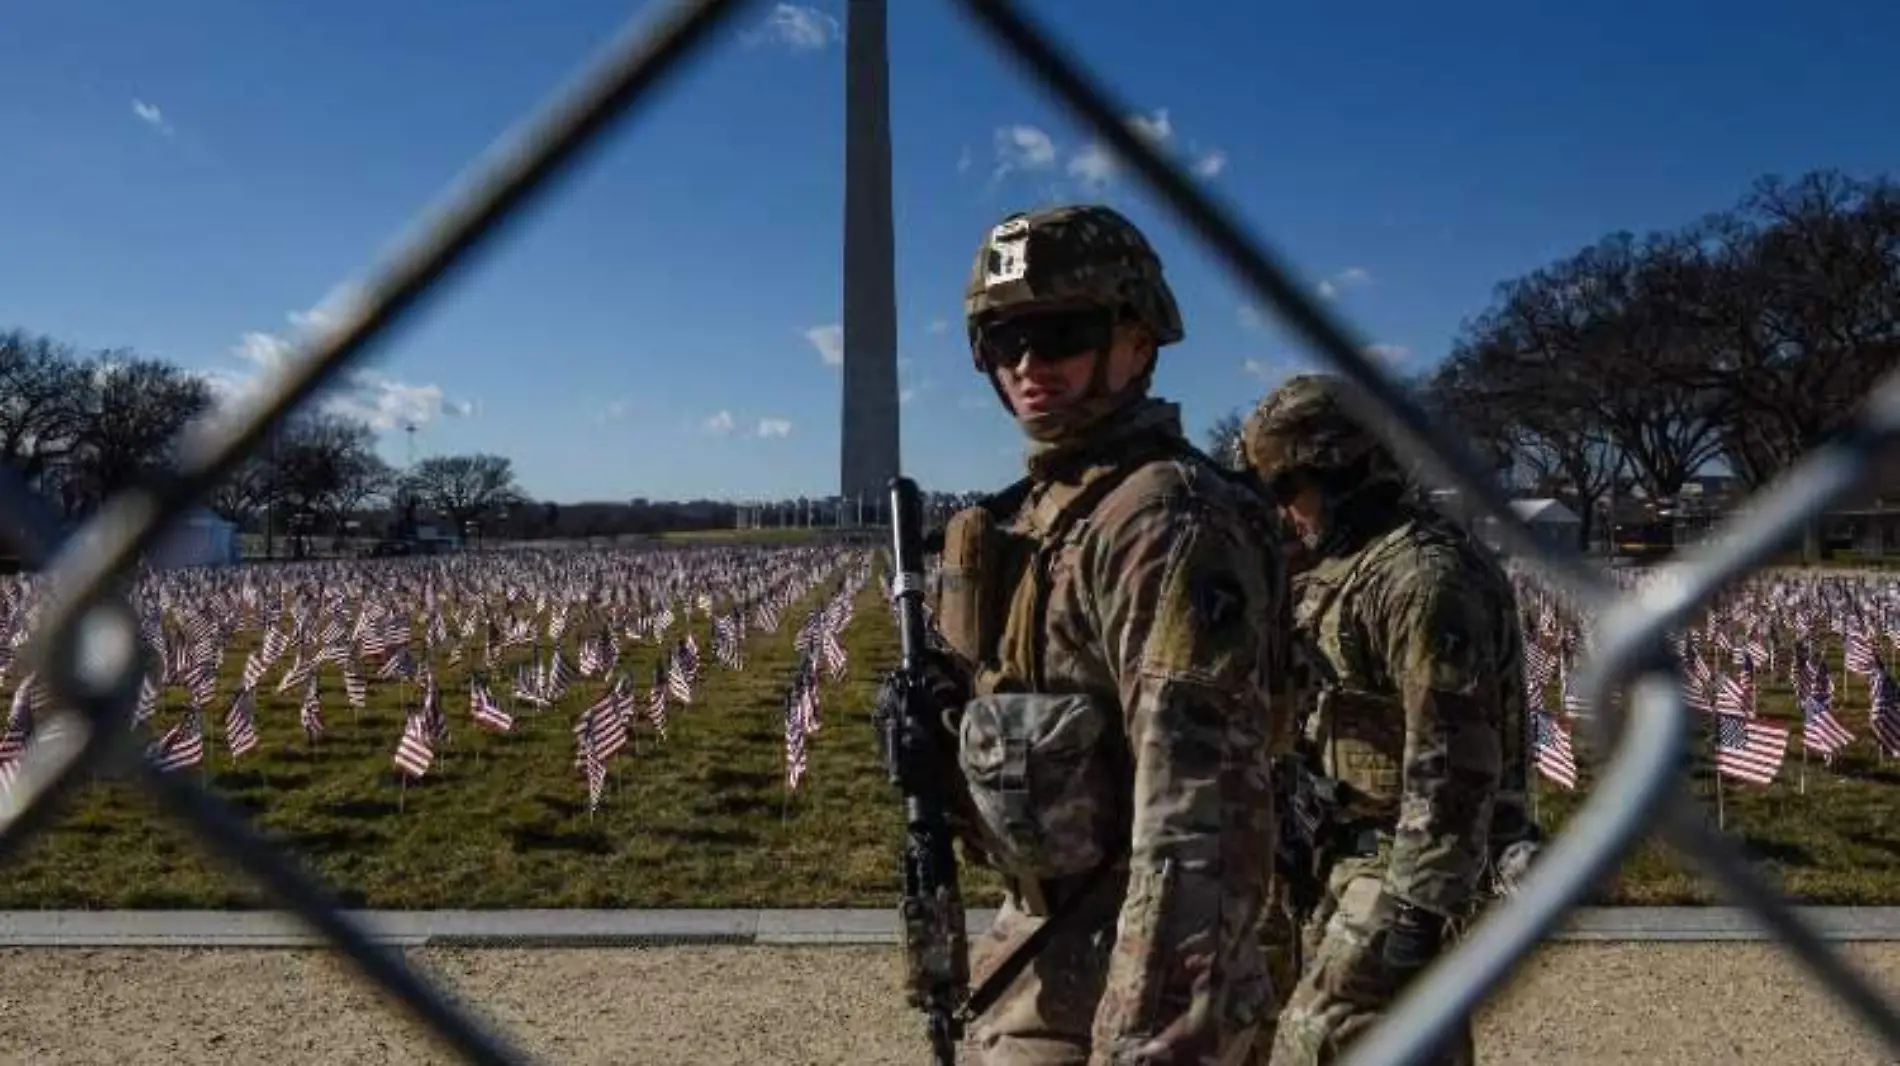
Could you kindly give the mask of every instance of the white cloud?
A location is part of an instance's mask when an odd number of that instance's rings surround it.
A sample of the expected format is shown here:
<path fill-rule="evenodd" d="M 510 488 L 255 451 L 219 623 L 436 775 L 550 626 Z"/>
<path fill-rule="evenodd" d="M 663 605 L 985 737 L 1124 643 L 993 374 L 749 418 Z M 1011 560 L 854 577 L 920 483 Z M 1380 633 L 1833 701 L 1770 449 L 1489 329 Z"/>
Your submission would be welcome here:
<path fill-rule="evenodd" d="M 1372 279 L 1370 272 L 1363 267 L 1350 267 L 1322 281 L 1316 287 L 1318 294 L 1324 299 L 1334 299 L 1343 288 L 1369 284 Z"/>
<path fill-rule="evenodd" d="M 958 398 L 957 407 L 966 410 L 989 410 L 997 406 L 999 402 L 993 394 L 987 395 L 968 395 Z"/>
<path fill-rule="evenodd" d="M 363 421 L 379 432 L 388 432 L 410 424 L 423 425 L 443 416 L 465 416 L 472 414 L 473 406 L 465 401 L 447 401 L 439 384 L 419 385 L 392 379 L 371 370 L 348 371 L 349 390 L 321 401 L 324 410 Z"/>
<path fill-rule="evenodd" d="M 1277 361 L 1272 361 L 1250 358 L 1243 362 L 1242 368 L 1244 372 L 1264 382 L 1272 380 L 1282 372 L 1276 367 Z"/>
<path fill-rule="evenodd" d="M 157 130 L 168 137 L 173 133 L 173 128 L 164 118 L 161 109 L 157 106 L 135 98 L 131 103 L 132 111 L 136 118 Z"/>
<path fill-rule="evenodd" d="M 1039 128 L 1027 125 L 1017 125 L 996 129 L 994 137 L 995 152 L 998 163 L 993 176 L 999 179 L 1014 171 L 1033 171 L 1050 169 L 1056 163 L 1057 153 L 1052 137 Z"/>
<path fill-rule="evenodd" d="M 703 421 L 702 427 L 706 432 L 717 435 L 725 435 L 730 433 L 736 424 L 730 412 L 726 410 L 721 410 Z"/>
<path fill-rule="evenodd" d="M 1398 364 L 1409 358 L 1413 351 L 1408 347 L 1398 345 L 1382 343 L 1377 343 L 1366 346 L 1362 351 L 1366 355 L 1373 358 L 1382 360 L 1389 364 Z"/>
<path fill-rule="evenodd" d="M 449 398 L 441 385 L 406 382 L 373 369 L 348 370 L 318 393 L 310 403 L 316 410 L 361 420 L 378 432 L 389 432 L 410 424 L 424 425 L 445 417 L 473 417 L 482 409 L 477 401 Z M 220 402 L 216 418 L 273 392 L 297 351 L 297 342 L 280 334 L 256 331 L 244 333 L 232 353 L 250 367 L 241 373 L 217 368 L 201 373 Z M 341 319 L 343 308 L 356 298 L 356 289 L 346 286 L 334 291 L 314 308 L 285 316 L 304 340 L 314 342 L 322 331 L 334 327 Z"/>
<path fill-rule="evenodd" d="M 1064 169 L 1092 193 L 1098 191 L 1116 177 L 1123 169 L 1121 161 L 1104 145 L 1098 142 L 1090 142 L 1069 156 Z M 1156 151 L 1165 155 L 1171 151 L 1176 142 L 1176 131 L 1168 108 L 1159 108 L 1149 114 L 1137 114 L 1127 117 L 1126 122 L 1132 132 Z M 1224 171 L 1227 161 L 1226 153 L 1216 148 L 1202 153 L 1197 145 L 1190 144 L 1188 150 L 1195 158 L 1190 165 L 1193 173 L 1204 178 L 1211 178 Z"/>
<path fill-rule="evenodd" d="M 1164 108 L 1155 111 L 1152 117 L 1140 115 L 1130 116 L 1127 121 L 1133 132 L 1158 150 L 1166 147 L 1172 139 L 1173 129 L 1168 110 Z"/>
<path fill-rule="evenodd" d="M 1211 179 L 1222 173 L 1227 166 L 1228 158 L 1225 152 L 1219 149 L 1212 149 L 1198 156 L 1192 164 L 1191 169 L 1196 176 L 1206 179 Z"/>
<path fill-rule="evenodd" d="M 936 334 L 942 334 L 948 331 L 950 324 L 947 319 L 939 318 L 931 321 L 927 328 L 929 333 Z"/>
<path fill-rule="evenodd" d="M 959 174 L 968 172 L 974 163 L 974 154 L 967 144 L 962 147 L 957 164 L 957 170 Z"/>
<path fill-rule="evenodd" d="M 773 8 L 761 29 L 750 31 L 743 35 L 746 43 L 752 45 L 767 42 L 780 44 L 797 51 L 815 51 L 824 49 L 830 43 L 841 39 L 840 25 L 835 18 L 816 7 L 779 2 Z"/>
<path fill-rule="evenodd" d="M 829 324 L 810 328 L 804 331 L 803 335 L 818 352 L 824 365 L 839 366 L 843 361 L 843 332 L 841 324 Z"/>
<path fill-rule="evenodd" d="M 1067 165 L 1067 172 L 1092 190 L 1105 185 L 1117 170 L 1116 160 L 1105 146 L 1091 143 L 1071 157 Z"/>
<path fill-rule="evenodd" d="M 756 435 L 761 438 L 785 437 L 789 435 L 792 430 L 792 421 L 780 418 L 761 418 L 758 423 L 756 429 Z"/>
<path fill-rule="evenodd" d="M 1242 327 L 1251 330 L 1262 330 L 1266 328 L 1267 318 L 1259 309 L 1250 304 L 1243 304 L 1237 306 L 1237 319 Z"/>
<path fill-rule="evenodd" d="M 934 391 L 935 387 L 934 382 L 929 378 L 909 384 L 900 381 L 898 400 L 900 404 L 908 404 L 922 394 Z"/>

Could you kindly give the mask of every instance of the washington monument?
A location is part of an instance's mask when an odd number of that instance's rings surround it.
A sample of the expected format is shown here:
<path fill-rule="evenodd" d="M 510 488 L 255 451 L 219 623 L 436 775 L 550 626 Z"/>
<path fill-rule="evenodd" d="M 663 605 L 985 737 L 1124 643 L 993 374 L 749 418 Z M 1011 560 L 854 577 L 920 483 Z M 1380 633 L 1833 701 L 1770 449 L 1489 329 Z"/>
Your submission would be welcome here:
<path fill-rule="evenodd" d="M 846 136 L 842 327 L 843 331 L 841 467 L 841 495 L 846 501 L 863 500 L 867 516 L 888 491 L 888 480 L 901 472 L 897 373 L 888 50 L 886 0 L 848 0 L 845 46 Z"/>

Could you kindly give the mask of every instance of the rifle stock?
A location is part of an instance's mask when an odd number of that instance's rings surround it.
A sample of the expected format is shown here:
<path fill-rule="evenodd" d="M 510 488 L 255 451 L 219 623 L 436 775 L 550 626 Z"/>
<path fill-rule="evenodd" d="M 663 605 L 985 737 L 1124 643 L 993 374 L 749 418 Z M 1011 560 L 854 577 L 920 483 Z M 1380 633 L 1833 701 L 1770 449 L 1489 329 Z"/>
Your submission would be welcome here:
<path fill-rule="evenodd" d="M 903 796 L 906 827 L 899 912 L 908 1003 L 925 1012 L 934 1063 L 954 1066 L 956 1044 L 962 1038 L 968 987 L 967 933 L 952 836 L 941 746 L 947 742 L 925 675 L 926 636 L 922 602 L 924 589 L 919 492 L 913 480 L 901 476 L 890 481 L 894 597 L 897 602 L 901 657 L 877 709 L 877 724 L 890 780 Z"/>

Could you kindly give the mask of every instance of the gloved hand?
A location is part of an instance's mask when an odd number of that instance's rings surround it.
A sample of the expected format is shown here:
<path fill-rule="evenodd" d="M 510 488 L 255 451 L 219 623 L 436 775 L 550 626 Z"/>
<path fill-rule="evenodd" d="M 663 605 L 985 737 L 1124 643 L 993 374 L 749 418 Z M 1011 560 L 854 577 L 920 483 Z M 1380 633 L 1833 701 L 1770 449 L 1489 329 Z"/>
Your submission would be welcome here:
<path fill-rule="evenodd" d="M 948 646 L 934 640 L 927 645 L 920 664 L 926 688 L 937 706 L 945 712 L 957 712 L 960 716 L 961 708 L 973 697 L 971 672 Z"/>
<path fill-rule="evenodd" d="M 1444 929 L 1444 920 L 1402 902 L 1383 926 L 1361 941 L 1329 936 L 1322 944 L 1314 963 L 1318 983 L 1331 995 L 1350 1002 L 1374 1006 L 1387 1003 L 1437 956 Z"/>
<path fill-rule="evenodd" d="M 1399 903 L 1386 933 L 1383 950 L 1383 960 L 1403 979 L 1425 968 L 1436 956 L 1441 946 L 1445 927 L 1444 919 L 1407 903 Z"/>

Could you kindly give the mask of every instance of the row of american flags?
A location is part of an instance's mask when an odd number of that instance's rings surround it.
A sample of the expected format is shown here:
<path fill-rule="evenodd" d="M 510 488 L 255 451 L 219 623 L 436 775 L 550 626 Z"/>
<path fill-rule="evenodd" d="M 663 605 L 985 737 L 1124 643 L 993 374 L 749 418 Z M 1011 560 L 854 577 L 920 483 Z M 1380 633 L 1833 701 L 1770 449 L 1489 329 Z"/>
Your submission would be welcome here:
<path fill-rule="evenodd" d="M 1798 742 L 1804 771 L 1809 752 L 1826 765 L 1863 738 L 1851 729 L 1850 706 L 1864 698 L 1866 740 L 1884 757 L 1900 756 L 1900 689 L 1890 668 L 1900 650 L 1900 582 L 1863 576 L 1774 576 L 1758 576 L 1727 589 L 1694 623 L 1670 635 L 1671 649 L 1681 672 L 1684 702 L 1707 721 L 1708 756 L 1718 777 L 1764 786 L 1780 777 L 1792 743 Z M 1529 749 L 1539 774 L 1564 789 L 1575 789 L 1578 777 L 1571 725 L 1586 709 L 1571 683 L 1576 665 L 1587 653 L 1588 622 L 1530 575 L 1516 574 L 1525 649 L 1525 681 L 1530 709 Z M 1798 722 L 1762 713 L 1763 691 L 1786 685 Z M 1645 578 L 1623 572 L 1618 581 L 1630 591 Z"/>
<path fill-rule="evenodd" d="M 728 670 L 743 671 L 749 635 L 778 632 L 783 614 L 833 585 L 795 632 L 798 665 L 785 702 L 786 786 L 794 789 L 807 768 L 807 738 L 818 730 L 820 678 L 846 676 L 845 628 L 851 623 L 853 599 L 869 580 L 872 554 L 865 549 L 801 546 L 508 554 L 141 572 L 131 591 L 149 657 L 131 727 L 145 736 L 157 732 L 145 755 L 167 773 L 205 766 L 209 722 L 223 706 L 222 737 L 233 762 L 258 749 L 259 692 L 298 693 L 299 724 L 308 744 L 318 746 L 335 703 L 324 696 L 325 675 L 339 674 L 345 703 L 358 716 L 369 707 L 371 686 L 396 687 L 404 718 L 390 757 L 404 784 L 427 777 L 452 735 L 438 676 L 444 667 L 465 667 L 471 724 L 504 735 L 522 727 L 521 715 L 553 711 L 582 688 L 592 697 L 573 722 L 574 768 L 586 783 L 589 812 L 599 806 L 610 766 L 640 726 L 665 739 L 670 705 L 691 706 L 706 668 L 692 619 L 706 619 L 712 659 Z M 10 791 L 31 742 L 56 725 L 49 687 L 24 670 L 13 687 L 5 731 L 0 733 L 0 791 Z M 45 579 L 32 575 L 0 581 L 0 684 L 7 682 L 36 621 Z M 629 672 L 626 654 L 640 644 L 659 650 L 644 694 Z M 165 694 L 182 689 L 184 708 L 170 728 L 156 729 Z M 234 692 L 219 693 L 225 661 L 244 655 Z M 529 651 L 504 680 L 501 659 L 522 647 Z"/>

